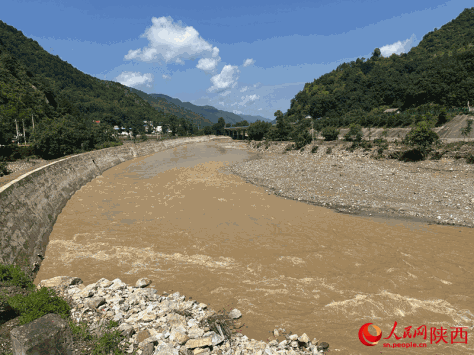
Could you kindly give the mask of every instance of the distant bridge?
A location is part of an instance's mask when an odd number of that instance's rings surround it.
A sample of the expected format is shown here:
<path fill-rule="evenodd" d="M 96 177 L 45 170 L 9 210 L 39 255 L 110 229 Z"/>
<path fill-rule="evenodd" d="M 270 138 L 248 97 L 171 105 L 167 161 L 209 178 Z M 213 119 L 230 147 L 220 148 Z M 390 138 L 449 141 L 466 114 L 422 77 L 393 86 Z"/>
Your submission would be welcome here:
<path fill-rule="evenodd" d="M 248 136 L 247 131 L 249 127 L 250 126 L 241 126 L 239 127 L 225 127 L 224 130 L 224 135 L 232 137 L 234 139 L 244 139 Z"/>
<path fill-rule="evenodd" d="M 224 135 L 232 137 L 234 139 L 245 139 L 245 137 L 248 137 L 247 131 L 249 127 L 250 126 L 241 126 L 237 127 L 225 127 L 224 130 Z M 277 124 L 273 124 L 274 127 Z"/>

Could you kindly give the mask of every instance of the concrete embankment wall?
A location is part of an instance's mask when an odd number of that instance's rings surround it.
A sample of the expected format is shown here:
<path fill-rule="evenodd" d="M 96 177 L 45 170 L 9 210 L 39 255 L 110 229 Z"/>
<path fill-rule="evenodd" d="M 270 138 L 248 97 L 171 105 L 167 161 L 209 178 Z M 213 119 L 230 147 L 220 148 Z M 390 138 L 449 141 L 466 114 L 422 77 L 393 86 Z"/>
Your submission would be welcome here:
<path fill-rule="evenodd" d="M 106 170 L 133 158 L 143 156 L 189 143 L 205 142 L 218 138 L 213 136 L 182 138 L 160 142 L 152 140 L 136 144 L 128 144 L 85 153 L 59 160 L 28 173 L 0 188 L 0 263 L 7 265 L 18 265 L 33 282 L 39 269 L 49 241 L 49 236 L 56 220 L 67 202 L 76 191 Z"/>

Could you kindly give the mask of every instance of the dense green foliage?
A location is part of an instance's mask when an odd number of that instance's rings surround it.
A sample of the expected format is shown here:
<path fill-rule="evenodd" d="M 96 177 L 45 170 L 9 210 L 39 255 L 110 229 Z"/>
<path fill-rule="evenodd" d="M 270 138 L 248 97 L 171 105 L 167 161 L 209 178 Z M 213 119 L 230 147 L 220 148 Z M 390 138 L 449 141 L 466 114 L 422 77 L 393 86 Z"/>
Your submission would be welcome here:
<path fill-rule="evenodd" d="M 418 46 L 411 49 L 409 53 L 398 55 L 394 54 L 387 58 L 380 56 L 380 49 L 375 49 L 370 59 L 361 58 L 349 63 L 343 63 L 336 69 L 307 84 L 291 101 L 291 107 L 284 116 L 291 122 L 298 122 L 308 114 L 315 118 L 318 130 L 327 126 L 346 127 L 353 123 L 359 124 L 365 127 L 398 127 L 409 126 L 417 121 L 431 120 L 420 116 L 430 114 L 436 119 L 443 107 L 454 113 L 453 108 L 465 107 L 469 99 L 474 99 L 474 7 L 465 10 L 455 19 L 438 30 L 426 34 Z M 400 108 L 401 114 L 382 113 L 388 107 Z"/>
<path fill-rule="evenodd" d="M 267 134 L 272 126 L 271 123 L 258 120 L 257 121 L 251 124 L 250 125 L 247 132 L 249 140 L 262 140 Z"/>
<path fill-rule="evenodd" d="M 340 132 L 336 127 L 327 126 L 322 129 L 321 134 L 324 138 L 326 141 L 330 141 L 337 140 Z"/>

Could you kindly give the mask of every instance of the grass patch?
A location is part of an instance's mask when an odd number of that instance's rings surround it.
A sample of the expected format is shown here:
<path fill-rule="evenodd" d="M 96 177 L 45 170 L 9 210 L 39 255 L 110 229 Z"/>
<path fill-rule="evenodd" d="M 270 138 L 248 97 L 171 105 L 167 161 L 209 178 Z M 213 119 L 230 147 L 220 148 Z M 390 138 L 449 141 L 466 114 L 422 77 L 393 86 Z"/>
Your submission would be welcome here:
<path fill-rule="evenodd" d="M 313 146 L 311 150 L 312 155 L 313 154 L 317 152 L 318 148 L 318 146 Z"/>
<path fill-rule="evenodd" d="M 87 326 L 86 322 L 76 325 L 71 318 L 71 307 L 67 301 L 62 298 L 57 296 L 54 289 L 46 287 L 42 287 L 38 290 L 28 277 L 17 266 L 0 264 L 0 285 L 3 287 L 18 287 L 14 295 L 8 295 L 4 291 L 0 296 L 0 305 L 6 310 L 1 314 L 0 321 L 0 326 L 10 320 L 18 317 L 20 325 L 26 324 L 49 313 L 55 313 L 67 320 L 73 335 L 73 349 L 82 348 L 82 354 L 107 355 L 113 352 L 114 355 L 126 355 L 118 346 L 124 337 L 118 330 L 111 332 L 106 332 L 101 337 L 93 336 Z M 110 321 L 106 327 L 107 331 L 119 325 L 117 322 Z M 78 346 L 77 341 L 82 342 L 82 346 Z M 27 292 L 19 292 L 24 289 Z"/>

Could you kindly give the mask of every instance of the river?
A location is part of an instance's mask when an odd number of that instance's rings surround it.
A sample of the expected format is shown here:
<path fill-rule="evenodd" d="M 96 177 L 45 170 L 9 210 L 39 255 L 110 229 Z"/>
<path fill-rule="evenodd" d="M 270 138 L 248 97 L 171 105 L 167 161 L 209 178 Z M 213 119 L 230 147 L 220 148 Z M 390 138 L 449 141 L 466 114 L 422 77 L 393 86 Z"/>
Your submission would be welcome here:
<path fill-rule="evenodd" d="M 473 306 L 474 279 L 472 253 L 474 246 L 473 229 L 431 225 L 400 220 L 353 216 L 268 194 L 264 188 L 257 187 L 226 171 L 229 164 L 259 157 L 245 150 L 245 143 L 238 149 L 216 142 L 190 144 L 126 162 L 108 170 L 75 193 L 59 216 L 52 232 L 44 260 L 34 282 L 58 276 L 73 276 L 81 278 L 86 286 L 102 278 L 119 279 L 133 286 L 139 278 L 148 277 L 158 292 L 177 292 L 207 304 L 215 310 L 238 308 L 242 313 L 242 333 L 251 338 L 265 341 L 275 339 L 270 332 L 275 328 L 283 328 L 299 335 L 305 332 L 308 336 L 330 344 L 330 350 L 342 354 L 426 354 L 447 354 L 474 353 L 472 331 L 474 323 Z M 362 324 L 373 323 L 381 328 L 383 339 L 390 335 L 395 322 L 398 323 L 395 333 L 403 339 L 389 338 L 370 348 L 362 344 L 358 336 Z M 453 326 L 467 326 L 468 344 L 451 344 L 451 331 Z M 425 349 L 384 349 L 383 343 L 410 343 L 428 343 Z M 447 329 L 445 341 L 430 345 L 430 328 Z M 414 328 L 427 326 L 427 340 L 408 338 Z M 413 327 L 403 338 L 405 327 Z"/>

